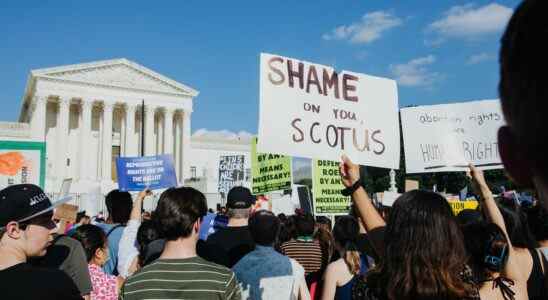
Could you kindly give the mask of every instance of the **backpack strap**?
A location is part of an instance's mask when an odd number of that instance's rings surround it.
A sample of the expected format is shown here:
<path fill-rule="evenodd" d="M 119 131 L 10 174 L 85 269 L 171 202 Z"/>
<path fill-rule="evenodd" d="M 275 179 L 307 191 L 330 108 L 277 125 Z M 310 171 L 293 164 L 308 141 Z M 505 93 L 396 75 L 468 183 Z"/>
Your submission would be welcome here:
<path fill-rule="evenodd" d="M 119 225 L 116 225 L 112 228 L 110 229 L 106 235 L 107 239 L 109 237 L 112 232 L 118 228 L 122 227 L 126 227 L 126 225 L 121 224 L 117 224 Z"/>

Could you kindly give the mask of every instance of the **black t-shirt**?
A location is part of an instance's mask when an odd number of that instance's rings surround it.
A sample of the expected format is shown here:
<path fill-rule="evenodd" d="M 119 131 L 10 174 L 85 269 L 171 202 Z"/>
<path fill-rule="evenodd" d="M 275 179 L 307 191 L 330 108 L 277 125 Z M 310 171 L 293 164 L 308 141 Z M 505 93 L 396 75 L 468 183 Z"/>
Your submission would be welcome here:
<path fill-rule="evenodd" d="M 222 249 L 228 256 L 228 264 L 220 262 L 216 262 L 224 265 L 229 268 L 231 268 L 244 256 L 255 249 L 255 244 L 251 236 L 248 226 L 240 226 L 238 227 L 230 227 L 222 228 L 208 237 L 207 242 L 207 247 L 212 251 L 216 248 Z"/>
<path fill-rule="evenodd" d="M 71 279 L 62 271 L 55 269 L 50 269 L 35 267 L 27 263 L 21 263 L 0 271 L 0 299 L 35 300 L 35 299 L 46 300 L 52 299 L 63 300 L 82 299 L 78 289 Z"/>

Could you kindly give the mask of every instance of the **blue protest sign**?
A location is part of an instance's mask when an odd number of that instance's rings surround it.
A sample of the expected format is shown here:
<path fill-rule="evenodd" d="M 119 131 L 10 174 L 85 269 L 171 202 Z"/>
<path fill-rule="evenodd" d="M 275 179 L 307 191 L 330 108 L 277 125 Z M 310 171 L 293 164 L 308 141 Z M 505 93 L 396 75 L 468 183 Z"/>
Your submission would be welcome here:
<path fill-rule="evenodd" d="M 153 190 L 158 189 L 174 187 L 177 185 L 176 175 L 172 155 L 160 155 L 156 156 L 134 157 L 118 157 L 116 161 L 119 189 L 122 191 L 140 191 L 146 188 Z"/>

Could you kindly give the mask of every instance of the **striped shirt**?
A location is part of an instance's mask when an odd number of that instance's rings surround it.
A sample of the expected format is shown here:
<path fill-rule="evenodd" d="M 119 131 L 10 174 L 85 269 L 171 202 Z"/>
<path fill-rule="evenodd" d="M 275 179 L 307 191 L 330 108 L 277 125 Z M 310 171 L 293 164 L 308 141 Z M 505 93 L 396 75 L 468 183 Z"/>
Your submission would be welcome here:
<path fill-rule="evenodd" d="M 294 259 L 304 267 L 306 275 L 316 272 L 320 270 L 322 266 L 322 251 L 319 242 L 315 240 L 311 241 L 292 240 L 282 244 L 280 248 L 282 253 L 287 256 Z"/>
<path fill-rule="evenodd" d="M 159 259 L 142 269 L 137 273 L 129 278 L 124 285 L 120 294 L 120 299 L 130 300 L 135 299 L 206 299 L 241 300 L 241 292 L 234 274 L 230 269 L 207 261 L 199 257 L 193 257 L 185 259 Z"/>

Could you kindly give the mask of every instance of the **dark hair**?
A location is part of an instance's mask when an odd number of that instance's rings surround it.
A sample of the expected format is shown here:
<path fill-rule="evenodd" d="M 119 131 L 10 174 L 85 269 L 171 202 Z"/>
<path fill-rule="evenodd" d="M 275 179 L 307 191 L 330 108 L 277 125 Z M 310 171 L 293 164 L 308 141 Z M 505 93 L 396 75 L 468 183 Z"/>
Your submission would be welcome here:
<path fill-rule="evenodd" d="M 292 215 L 284 219 L 282 217 L 277 241 L 276 249 L 280 250 L 280 245 L 292 239 L 296 238 L 295 217 L 296 216 Z"/>
<path fill-rule="evenodd" d="M 548 64 L 548 48 L 546 44 L 539 42 L 547 37 L 548 20 L 545 15 L 548 10 L 548 2 L 544 0 L 526 0 L 519 5 L 510 20 L 501 41 L 500 60 L 500 76 L 499 91 L 503 112 L 506 120 L 516 137 L 517 142 L 528 157 L 535 172 L 539 172 L 542 176 L 546 176 L 548 171 L 548 160 L 545 154 L 548 147 L 548 140 L 538 137 L 538 133 L 545 132 L 548 128 L 545 121 L 545 117 L 548 113 L 546 102 L 548 95 L 548 81 L 545 75 Z"/>
<path fill-rule="evenodd" d="M 501 228 L 493 223 L 479 222 L 464 226 L 463 231 L 466 249 L 469 256 L 468 265 L 472 268 L 472 272 L 476 282 L 480 283 L 492 279 L 491 272 L 502 272 L 506 264 L 509 255 L 508 242 Z"/>
<path fill-rule="evenodd" d="M 469 209 L 463 209 L 457 216 L 457 221 L 460 227 L 466 226 L 466 225 L 478 223 L 483 221 L 483 217 L 481 213 L 477 210 Z"/>
<path fill-rule="evenodd" d="M 460 275 L 465 268 L 466 254 L 461 230 L 456 222 L 451 209 L 446 199 L 437 193 L 420 190 L 413 190 L 402 195 L 395 201 L 390 214 L 390 219 L 385 229 L 385 246 L 382 257 L 375 268 L 370 271 L 367 276 L 367 281 L 372 290 L 382 298 L 391 300 L 398 299 L 461 299 L 474 294 L 474 287 L 464 282 Z"/>
<path fill-rule="evenodd" d="M 296 227 L 296 231 L 297 235 L 302 236 L 309 236 L 313 234 L 314 233 L 315 225 L 315 221 L 313 216 L 309 213 L 304 213 L 306 214 L 300 214 L 296 215 L 295 223 Z"/>
<path fill-rule="evenodd" d="M 186 187 L 179 187 L 177 188 L 171 188 L 163 192 L 160 197 L 157 207 L 152 218 L 156 223 L 157 228 L 166 239 L 172 241 L 182 237 L 187 237 L 191 234 L 193 225 L 197 221 L 199 221 L 202 217 L 206 215 L 207 209 L 206 199 L 203 194 L 194 188 Z"/>
<path fill-rule="evenodd" d="M 534 236 L 537 242 L 544 241 L 548 240 L 548 211 L 540 204 L 538 204 L 528 209 L 527 210 L 528 222 L 530 230 Z"/>
<path fill-rule="evenodd" d="M 88 217 L 86 215 L 86 211 L 82 211 L 77 213 L 75 223 L 79 223 L 84 217 Z"/>
<path fill-rule="evenodd" d="M 94 257 L 97 250 L 103 248 L 107 245 L 107 238 L 105 233 L 100 227 L 91 224 L 81 225 L 82 226 L 77 227 L 71 237 L 79 241 L 82 245 L 84 249 L 86 256 L 87 262 L 90 262 Z"/>
<path fill-rule="evenodd" d="M 350 273 L 355 275 L 360 273 L 360 253 L 357 247 L 357 241 L 359 234 L 359 225 L 356 219 L 352 216 L 343 216 L 338 218 L 333 229 L 333 237 L 336 243 L 342 248 L 343 252 L 342 258 L 347 266 Z"/>
<path fill-rule="evenodd" d="M 253 214 L 250 218 L 248 224 L 251 235 L 256 244 L 264 246 L 272 246 L 276 242 L 278 234 L 280 227 L 280 221 L 273 213 L 264 210 L 260 210 Z"/>
<path fill-rule="evenodd" d="M 504 220 L 508 235 L 513 247 L 524 248 L 537 248 L 538 244 L 534 238 L 529 228 L 527 217 L 525 213 L 519 205 L 514 200 L 501 200 L 498 205 Z"/>
<path fill-rule="evenodd" d="M 138 230 L 136 239 L 138 247 L 139 254 L 138 259 L 140 267 L 144 265 L 146 253 L 146 248 L 151 242 L 156 240 L 160 238 L 160 235 L 156 227 L 156 224 L 151 220 L 146 220 L 141 223 Z"/>
<path fill-rule="evenodd" d="M 110 217 L 113 223 L 126 224 L 129 219 L 133 204 L 131 194 L 128 192 L 123 192 L 116 189 L 108 193 L 105 199 L 105 203 Z"/>

